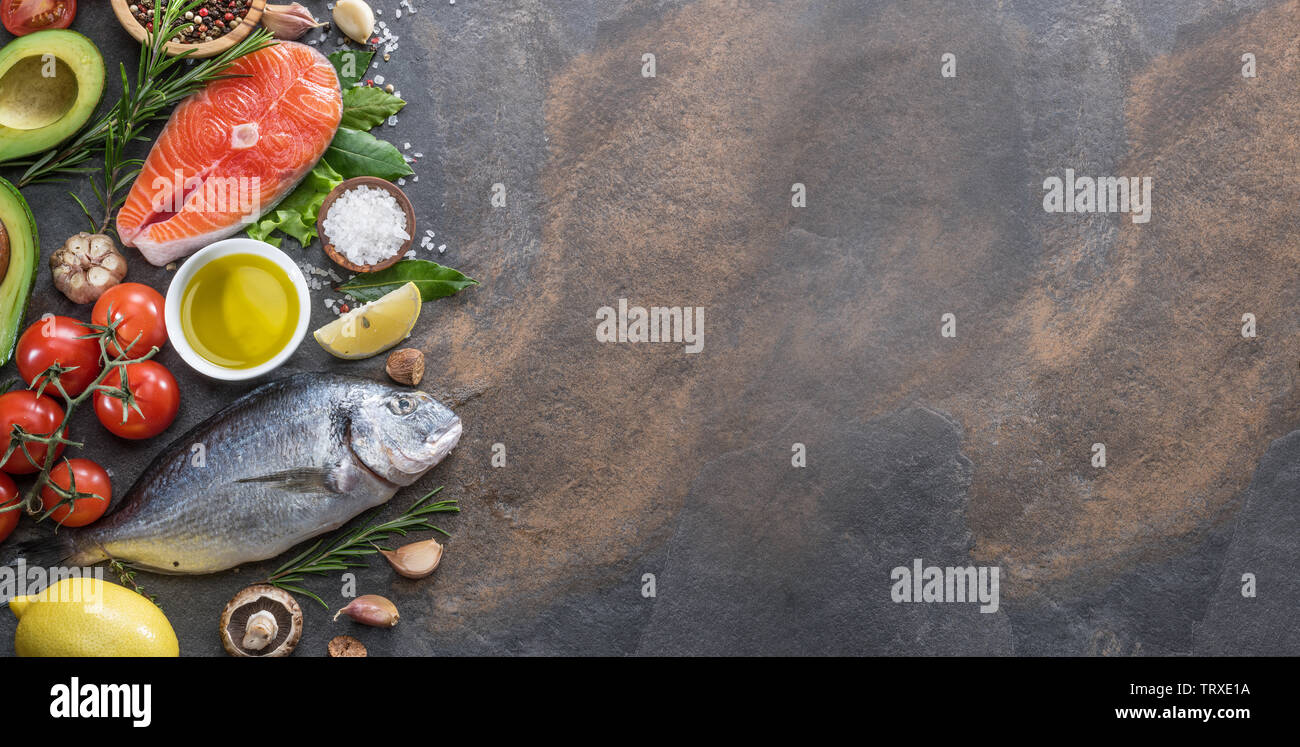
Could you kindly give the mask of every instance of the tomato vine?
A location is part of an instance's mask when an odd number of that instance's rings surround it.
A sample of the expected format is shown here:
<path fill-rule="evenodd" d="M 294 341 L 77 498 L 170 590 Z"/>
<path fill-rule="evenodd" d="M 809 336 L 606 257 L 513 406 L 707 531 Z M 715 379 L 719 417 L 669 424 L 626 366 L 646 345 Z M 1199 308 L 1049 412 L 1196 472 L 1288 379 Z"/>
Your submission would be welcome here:
<path fill-rule="evenodd" d="M 85 444 L 66 438 L 69 423 L 78 406 L 97 393 L 119 398 L 139 410 L 127 386 L 125 376 L 120 376 L 121 387 L 106 386 L 102 383 L 111 373 L 123 367 L 148 360 L 158 353 L 159 348 L 155 345 L 147 353 L 134 358 L 130 357 L 131 351 L 144 335 L 142 331 L 116 355 L 110 354 L 109 345 L 116 340 L 118 326 L 123 323 L 124 317 L 115 318 L 110 307 L 108 315 L 110 321 L 102 325 L 84 324 L 94 332 L 77 339 L 97 339 L 100 349 L 101 372 L 83 392 L 74 397 L 69 395 L 60 381 L 60 374 L 73 370 L 55 363 L 34 379 L 29 387 L 39 396 L 44 395 L 46 388 L 52 386 L 64 400 L 64 414 L 62 422 L 52 432 L 45 434 L 29 433 L 18 424 L 12 425 L 8 446 L 0 460 L 4 465 L 14 453 L 20 449 L 31 464 L 36 464 L 28 444 L 43 444 L 45 448 L 44 460 L 34 483 L 25 493 L 21 501 L 0 508 L 0 513 L 23 509 L 40 521 L 48 517 L 62 506 L 72 507 L 75 501 L 85 498 L 108 498 L 78 491 L 70 469 L 68 489 L 64 489 L 50 479 L 50 472 L 62 457 L 58 447 L 82 448 Z M 59 501 L 47 509 L 42 505 L 41 490 L 47 487 L 59 497 Z"/>

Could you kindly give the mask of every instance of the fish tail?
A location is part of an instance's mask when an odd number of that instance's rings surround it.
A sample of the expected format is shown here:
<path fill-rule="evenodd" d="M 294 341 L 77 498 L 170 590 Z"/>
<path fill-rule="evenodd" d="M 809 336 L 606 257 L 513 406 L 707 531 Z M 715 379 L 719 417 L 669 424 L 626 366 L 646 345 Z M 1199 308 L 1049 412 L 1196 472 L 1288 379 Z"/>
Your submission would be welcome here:
<path fill-rule="evenodd" d="M 77 531 L 64 529 L 56 533 L 33 537 L 19 541 L 7 542 L 0 546 L 0 567 L 14 565 L 21 559 L 28 567 L 53 567 L 67 565 L 70 561 L 75 565 L 88 565 L 97 561 L 76 557 L 85 553 L 78 553 Z"/>

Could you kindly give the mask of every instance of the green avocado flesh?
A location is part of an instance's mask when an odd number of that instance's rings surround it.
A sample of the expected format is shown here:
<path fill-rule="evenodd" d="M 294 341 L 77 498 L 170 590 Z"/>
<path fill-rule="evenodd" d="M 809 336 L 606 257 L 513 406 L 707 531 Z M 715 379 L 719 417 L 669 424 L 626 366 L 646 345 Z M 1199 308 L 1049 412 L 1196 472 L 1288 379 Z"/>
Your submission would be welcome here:
<path fill-rule="evenodd" d="M 79 33 L 61 29 L 36 32 L 19 38 L 0 49 L 0 163 L 41 152 L 58 144 L 80 130 L 94 113 L 103 92 L 105 78 L 104 59 L 92 41 Z"/>
<path fill-rule="evenodd" d="M 39 248 L 35 221 L 27 204 L 16 188 L 4 179 L 0 179 L 0 278 L 0 366 L 10 359 L 29 299 L 32 286 L 36 277 Z"/>

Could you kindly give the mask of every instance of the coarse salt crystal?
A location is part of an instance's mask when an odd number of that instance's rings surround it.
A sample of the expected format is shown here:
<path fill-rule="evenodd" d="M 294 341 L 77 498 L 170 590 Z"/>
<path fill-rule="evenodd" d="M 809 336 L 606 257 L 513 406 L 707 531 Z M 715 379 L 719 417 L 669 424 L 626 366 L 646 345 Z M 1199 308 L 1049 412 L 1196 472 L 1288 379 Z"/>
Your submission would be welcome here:
<path fill-rule="evenodd" d="M 360 185 L 344 193 L 334 201 L 322 226 L 329 241 L 349 262 L 360 265 L 376 264 L 393 256 L 410 237 L 406 229 L 406 214 L 394 196 L 387 190 Z"/>

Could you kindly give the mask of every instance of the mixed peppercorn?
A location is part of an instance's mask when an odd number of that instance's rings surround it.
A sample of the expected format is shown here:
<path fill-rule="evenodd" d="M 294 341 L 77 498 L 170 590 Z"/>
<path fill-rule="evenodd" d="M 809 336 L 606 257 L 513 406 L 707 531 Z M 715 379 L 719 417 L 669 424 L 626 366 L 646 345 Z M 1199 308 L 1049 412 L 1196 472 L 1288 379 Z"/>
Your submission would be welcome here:
<path fill-rule="evenodd" d="M 192 10 L 184 13 L 185 20 L 193 23 L 190 27 L 171 40 L 175 43 L 194 44 L 202 43 L 216 39 L 238 26 L 248 12 L 252 0 L 208 0 Z M 132 13 L 139 23 L 152 33 L 154 15 L 166 8 L 167 0 L 135 0 L 129 7 Z"/>

